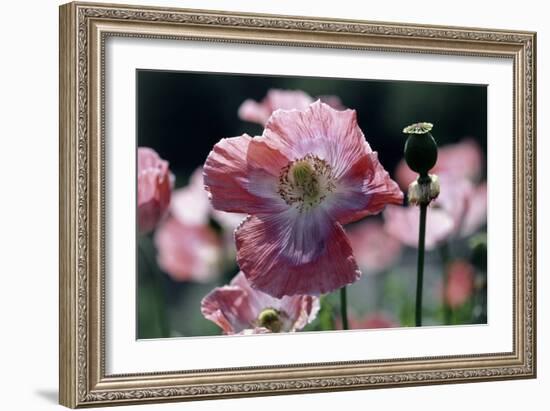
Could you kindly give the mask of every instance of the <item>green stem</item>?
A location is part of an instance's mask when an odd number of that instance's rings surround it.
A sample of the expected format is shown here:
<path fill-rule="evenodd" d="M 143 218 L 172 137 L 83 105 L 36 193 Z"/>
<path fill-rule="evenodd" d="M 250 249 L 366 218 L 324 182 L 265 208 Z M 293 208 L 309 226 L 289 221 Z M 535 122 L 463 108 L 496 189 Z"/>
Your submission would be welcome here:
<path fill-rule="evenodd" d="M 342 322 L 342 326 L 344 330 L 348 330 L 349 329 L 347 312 L 347 293 L 346 286 L 345 286 L 340 289 L 341 312 Z"/>
<path fill-rule="evenodd" d="M 426 220 L 427 208 L 427 204 L 420 204 L 419 238 L 418 243 L 417 278 L 416 296 L 415 325 L 418 327 L 422 325 L 422 299 L 423 283 L 424 265 L 425 243 Z"/>
<path fill-rule="evenodd" d="M 138 240 L 138 249 L 143 258 L 147 270 L 150 274 L 150 279 L 152 279 L 154 290 L 157 295 L 156 301 L 158 318 L 158 322 L 161 334 L 161 337 L 169 337 L 169 329 L 166 316 L 165 298 L 163 290 L 162 274 L 159 270 L 152 253 L 150 241 L 146 241 L 150 244 L 145 244 L 145 239 L 142 238 Z"/>
<path fill-rule="evenodd" d="M 452 317 L 452 309 L 448 303 L 446 294 L 448 285 L 448 268 L 450 260 L 449 242 L 444 242 L 440 247 L 439 251 L 443 265 L 443 301 L 444 321 L 445 325 L 450 325 Z"/>

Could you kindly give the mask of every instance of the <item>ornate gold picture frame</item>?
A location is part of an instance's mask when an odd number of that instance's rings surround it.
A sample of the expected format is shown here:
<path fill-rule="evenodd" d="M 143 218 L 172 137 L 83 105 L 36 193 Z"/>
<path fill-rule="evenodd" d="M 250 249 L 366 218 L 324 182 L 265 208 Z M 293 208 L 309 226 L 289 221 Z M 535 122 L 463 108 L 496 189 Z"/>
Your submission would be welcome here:
<path fill-rule="evenodd" d="M 527 378 L 535 378 L 536 372 L 536 34 L 530 32 L 324 19 L 298 17 L 84 3 L 70 3 L 60 7 L 60 403 L 70 408 L 121 404 L 284 394 Z M 104 74 L 106 61 L 105 42 L 114 37 L 248 44 L 263 46 L 303 47 L 433 55 L 470 56 L 505 59 L 513 62 L 513 78 L 509 79 L 513 92 L 513 181 L 509 186 L 513 193 L 513 273 L 512 351 L 480 354 L 361 360 L 250 367 L 244 358 L 240 367 L 128 374 L 108 374 L 105 367 L 106 349 L 106 248 L 105 209 L 110 206 L 105 200 L 106 169 L 105 120 L 105 99 L 108 92 Z"/>

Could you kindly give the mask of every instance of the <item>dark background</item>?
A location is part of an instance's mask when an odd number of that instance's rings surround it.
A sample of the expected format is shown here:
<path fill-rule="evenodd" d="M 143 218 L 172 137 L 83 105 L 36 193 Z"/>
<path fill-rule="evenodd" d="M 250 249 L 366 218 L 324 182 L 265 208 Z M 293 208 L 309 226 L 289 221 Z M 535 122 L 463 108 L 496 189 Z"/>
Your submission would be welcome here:
<path fill-rule="evenodd" d="M 258 125 L 241 121 L 237 114 L 240 104 L 249 97 L 260 102 L 270 88 L 291 89 L 301 89 L 313 97 L 323 95 L 335 95 L 341 98 L 343 105 L 357 111 L 359 124 L 373 150 L 378 151 L 381 162 L 391 174 L 402 155 L 405 136 L 402 132 L 403 127 L 418 121 L 427 121 L 434 124 L 433 134 L 440 146 L 468 137 L 474 137 L 486 153 L 487 113 L 487 91 L 485 85 L 466 85 L 400 81 L 384 81 L 272 76 L 197 73 L 185 72 L 137 70 L 137 115 L 138 145 L 154 147 L 161 156 L 169 161 L 172 171 L 178 176 L 186 176 L 203 163 L 212 146 L 223 137 L 231 137 L 243 134 L 260 135 L 263 129 Z M 177 185 L 186 181 L 182 177 Z"/>
<path fill-rule="evenodd" d="M 373 150 L 377 151 L 382 165 L 393 176 L 396 165 L 402 158 L 405 139 L 402 129 L 413 122 L 426 121 L 434 123 L 433 134 L 440 146 L 459 141 L 466 137 L 474 138 L 486 153 L 487 90 L 485 85 L 465 85 L 418 82 L 385 81 L 223 74 L 137 70 L 137 146 L 147 146 L 156 150 L 161 157 L 169 161 L 171 171 L 176 175 L 176 187 L 184 186 L 195 169 L 203 164 L 212 147 L 222 138 L 238 136 L 246 132 L 253 136 L 262 134 L 263 126 L 239 120 L 238 108 L 248 97 L 260 102 L 270 89 L 302 90 L 312 96 L 334 95 L 340 97 L 344 106 L 357 110 L 359 124 Z M 138 261 L 138 338 L 155 338 L 169 336 L 196 336 L 219 335 L 219 328 L 200 314 L 200 301 L 214 286 L 226 284 L 239 269 L 235 263 L 214 284 L 201 284 L 193 282 L 176 282 L 167 275 L 149 277 L 143 267 L 148 266 L 141 255 Z M 379 276 L 363 276 L 362 280 L 350 288 L 349 296 L 353 309 L 366 312 L 383 299 L 383 306 L 404 324 L 411 323 L 412 308 L 413 276 L 406 274 L 411 270 L 397 267 L 382 281 Z M 440 269 L 440 259 L 438 253 L 428 253 L 426 265 Z M 406 267 L 413 267 L 416 253 L 410 248 L 403 258 Z M 159 311 L 167 323 L 169 334 L 163 331 L 158 316 Z M 150 260 L 154 260 L 155 251 L 149 238 Z M 432 295 L 431 306 L 438 304 L 438 300 Z"/>

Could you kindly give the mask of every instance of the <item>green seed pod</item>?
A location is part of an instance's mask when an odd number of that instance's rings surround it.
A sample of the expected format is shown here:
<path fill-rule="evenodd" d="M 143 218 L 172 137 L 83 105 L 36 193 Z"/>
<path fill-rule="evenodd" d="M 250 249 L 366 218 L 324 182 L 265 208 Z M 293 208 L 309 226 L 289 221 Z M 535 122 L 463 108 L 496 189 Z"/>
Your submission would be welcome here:
<path fill-rule="evenodd" d="M 405 159 L 409 168 L 422 176 L 427 176 L 428 171 L 433 168 L 437 160 L 437 144 L 430 132 L 433 126 L 431 123 L 417 123 L 404 128 L 403 132 L 408 135 L 404 150 Z"/>

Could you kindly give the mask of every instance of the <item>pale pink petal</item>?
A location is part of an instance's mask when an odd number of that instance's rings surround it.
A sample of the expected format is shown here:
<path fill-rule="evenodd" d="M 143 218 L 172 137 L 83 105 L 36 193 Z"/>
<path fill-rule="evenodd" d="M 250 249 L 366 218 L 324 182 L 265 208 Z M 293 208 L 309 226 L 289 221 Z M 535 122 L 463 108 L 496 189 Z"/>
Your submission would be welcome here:
<path fill-rule="evenodd" d="M 416 248 L 418 247 L 418 237 L 420 208 L 416 206 L 404 207 L 392 206 L 388 206 L 383 214 L 385 222 L 386 231 L 405 245 Z M 429 207 L 427 211 L 426 225 L 425 248 L 428 250 L 434 249 L 437 245 L 446 240 L 452 235 L 454 228 L 454 222 L 447 212 L 435 207 Z"/>
<path fill-rule="evenodd" d="M 469 198 L 468 207 L 461 225 L 460 234 L 462 237 L 466 237 L 474 233 L 487 222 L 487 184 L 481 184 L 473 190 L 471 197 Z"/>
<path fill-rule="evenodd" d="M 160 225 L 155 234 L 155 243 L 158 250 L 157 260 L 160 267 L 173 279 L 177 281 L 185 281 L 208 282 L 219 276 L 220 272 L 220 264 L 222 256 L 221 241 L 213 230 L 206 225 L 190 225 L 184 224 L 174 217 L 170 217 Z"/>
<path fill-rule="evenodd" d="M 355 257 L 359 266 L 364 273 L 376 273 L 391 267 L 398 260 L 401 255 L 402 247 L 401 242 L 387 233 L 382 222 L 378 220 L 374 220 L 366 219 L 366 220 L 346 229 L 347 234 L 352 246 Z"/>
<path fill-rule="evenodd" d="M 286 313 L 288 323 L 288 327 L 290 331 L 300 330 L 315 319 L 320 309 L 320 300 L 318 297 L 309 295 L 291 296 L 287 296 L 283 297 L 281 302 L 280 309 Z"/>
<path fill-rule="evenodd" d="M 171 194 L 173 182 L 171 174 L 168 168 L 168 162 L 161 159 L 155 151 L 149 148 L 143 147 L 138 147 L 137 166 L 137 217 L 139 232 L 143 234 L 153 230 L 162 218 L 167 210 L 170 203 Z"/>
<path fill-rule="evenodd" d="M 334 218 L 342 224 L 353 222 L 366 216 L 380 213 L 387 204 L 401 205 L 403 201 L 403 194 L 396 183 L 391 179 L 378 160 L 377 153 L 372 152 L 362 156 L 341 178 L 337 184 L 335 193 L 327 201 L 326 207 Z"/>
<path fill-rule="evenodd" d="M 448 266 L 447 270 L 447 286 L 445 290 L 445 297 L 448 305 L 453 308 L 457 308 L 463 304 L 469 299 L 473 292 L 474 284 L 475 270 L 472 265 L 464 261 L 455 261 Z"/>
<path fill-rule="evenodd" d="M 252 214 L 266 212 L 278 212 L 288 207 L 276 191 L 276 183 L 280 169 L 288 163 L 287 159 L 275 149 L 269 147 L 259 139 L 253 139 L 247 135 L 238 137 L 223 139 L 214 146 L 207 159 L 204 168 L 204 185 L 209 192 L 213 207 L 222 211 Z"/>
<path fill-rule="evenodd" d="M 447 145 L 440 147 L 438 151 L 438 158 L 436 164 L 429 173 L 438 175 L 440 177 L 444 175 L 457 179 L 466 179 L 474 182 L 478 180 L 482 169 L 483 161 L 481 149 L 477 143 L 471 139 L 465 139 L 458 143 Z M 395 174 L 396 180 L 402 189 L 406 190 L 411 182 L 419 176 L 407 167 L 405 160 L 401 160 L 397 167 Z"/>
<path fill-rule="evenodd" d="M 253 324 L 256 318 L 256 314 L 252 310 L 250 306 L 247 292 L 241 288 L 236 286 L 225 286 L 214 289 L 201 301 L 201 311 L 204 317 L 216 323 L 227 334 L 241 333 L 245 330 L 253 328 Z"/>
<path fill-rule="evenodd" d="M 285 295 L 308 294 L 319 294 L 333 291 L 357 280 L 360 276 L 349 242 L 341 226 L 319 213 L 308 213 L 297 216 L 292 214 L 294 209 L 282 214 L 250 216 L 236 231 L 237 258 L 240 267 L 253 287 L 279 298 Z"/>
<path fill-rule="evenodd" d="M 279 150 L 288 158 L 292 160 L 299 159 L 309 154 L 315 155 L 319 158 L 327 161 L 331 166 L 334 177 L 338 179 L 343 175 L 366 154 L 372 152 L 366 141 L 362 132 L 357 123 L 356 114 L 354 110 L 337 111 L 318 100 L 303 111 L 294 110 L 290 111 L 279 110 L 274 112 L 267 124 L 263 134 L 266 138 L 266 142 Z"/>

